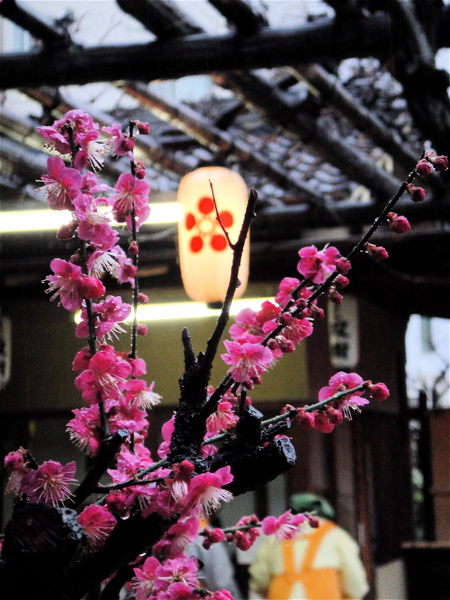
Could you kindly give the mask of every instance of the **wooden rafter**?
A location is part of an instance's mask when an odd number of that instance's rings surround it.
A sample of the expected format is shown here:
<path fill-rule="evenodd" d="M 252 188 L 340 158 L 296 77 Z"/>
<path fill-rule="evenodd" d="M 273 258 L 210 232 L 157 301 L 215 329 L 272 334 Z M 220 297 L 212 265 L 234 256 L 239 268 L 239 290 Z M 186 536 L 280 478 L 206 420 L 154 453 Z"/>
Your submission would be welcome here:
<path fill-rule="evenodd" d="M 0 68 L 3 74 L 0 84 L 0 89 L 77 84 L 84 84 L 96 81 L 115 81 L 121 79 L 128 79 L 149 81 L 163 78 L 176 78 L 188 75 L 207 74 L 213 70 L 226 71 L 245 69 L 267 68 L 357 57 L 375 56 L 388 59 L 391 51 L 404 43 L 404 33 L 400 30 L 395 38 L 391 38 L 392 21 L 388 14 L 377 14 L 369 16 L 355 16 L 351 23 L 342 23 L 339 19 L 329 18 L 288 29 L 263 28 L 249 37 L 233 32 L 220 35 L 186 35 L 165 41 L 157 41 L 145 44 L 83 48 L 72 45 L 62 48 L 54 46 L 51 51 L 5 54 L 0 58 Z M 450 43 L 450 29 L 444 29 L 450 18 L 450 6 L 446 6 L 442 14 L 442 29 L 437 37 L 441 46 Z M 4 0 L 0 5 L 0 15 L 5 14 L 5 7 L 14 0 Z M 29 24 L 20 17 L 14 22 L 25 28 Z M 155 3 L 155 7 L 159 8 L 161 2 Z"/>

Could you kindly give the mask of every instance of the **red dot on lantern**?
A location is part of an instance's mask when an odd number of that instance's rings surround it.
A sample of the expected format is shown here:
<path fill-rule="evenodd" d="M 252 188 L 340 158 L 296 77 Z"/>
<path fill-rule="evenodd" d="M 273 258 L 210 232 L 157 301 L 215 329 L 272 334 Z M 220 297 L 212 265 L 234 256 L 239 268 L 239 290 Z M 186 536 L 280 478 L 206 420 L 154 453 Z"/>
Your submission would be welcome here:
<path fill-rule="evenodd" d="M 203 241 L 201 237 L 199 236 L 193 236 L 190 242 L 190 247 L 192 252 L 195 253 L 200 252 L 203 246 Z"/>
<path fill-rule="evenodd" d="M 195 216 L 191 213 L 188 213 L 185 218 L 185 226 L 187 230 L 190 230 L 195 226 L 196 222 Z"/>
<path fill-rule="evenodd" d="M 201 213 L 205 215 L 209 214 L 210 213 L 214 210 L 214 203 L 212 199 L 213 198 L 208 197 L 204 196 L 206 197 L 201 198 L 198 203 L 198 208 Z"/>
<path fill-rule="evenodd" d="M 226 238 L 222 235 L 214 235 L 211 240 L 211 245 L 214 250 L 219 251 L 223 251 L 227 246 L 227 242 Z"/>
<path fill-rule="evenodd" d="M 228 211 L 221 211 L 219 215 L 222 223 L 225 228 L 228 228 L 232 226 L 234 221 L 233 218 L 232 214 Z"/>

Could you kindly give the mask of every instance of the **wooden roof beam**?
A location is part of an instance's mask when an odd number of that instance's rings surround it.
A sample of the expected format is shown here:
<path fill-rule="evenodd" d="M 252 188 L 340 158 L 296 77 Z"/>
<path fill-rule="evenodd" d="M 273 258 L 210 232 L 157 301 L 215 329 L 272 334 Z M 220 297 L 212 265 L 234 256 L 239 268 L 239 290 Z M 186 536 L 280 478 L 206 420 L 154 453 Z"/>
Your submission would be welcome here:
<path fill-rule="evenodd" d="M 66 30 L 59 26 L 42 15 L 39 15 L 30 9 L 26 10 L 17 4 L 15 0 L 3 0 L 0 4 L 0 15 L 9 20 L 28 32 L 35 38 L 40 40 L 48 47 L 68 46 L 72 44 L 72 40 Z"/>
<path fill-rule="evenodd" d="M 161 40 L 167 40 L 174 37 L 199 34 L 203 32 L 202 28 L 190 22 L 186 21 L 185 16 L 173 3 L 160 3 L 153 0 L 116 0 L 119 7 L 125 12 L 137 20 L 148 30 L 152 32 Z"/>
<path fill-rule="evenodd" d="M 395 131 L 388 129 L 376 115 L 362 104 L 344 86 L 337 77 L 333 75 L 320 65 L 316 63 L 308 65 L 293 67 L 291 71 L 297 78 L 304 79 L 318 91 L 323 102 L 332 106 L 348 119 L 362 132 L 371 137 L 373 141 L 391 155 L 396 162 L 409 172 L 419 157 L 407 148 L 405 143 Z"/>
<path fill-rule="evenodd" d="M 215 153 L 236 155 L 241 164 L 266 176 L 282 188 L 293 190 L 300 194 L 304 201 L 311 201 L 316 203 L 323 204 L 324 200 L 321 195 L 317 194 L 310 185 L 295 178 L 277 164 L 270 161 L 243 140 L 229 134 L 216 127 L 202 115 L 185 104 L 180 103 L 174 104 L 156 95 L 143 84 L 128 82 L 121 86 L 127 93 L 137 99 L 141 105 L 163 120 L 170 123 L 208 148 Z"/>
<path fill-rule="evenodd" d="M 228 71 L 243 69 L 269 68 L 356 57 L 374 56 L 388 59 L 393 49 L 400 47 L 405 34 L 400 30 L 393 40 L 391 36 L 392 20 L 388 14 L 376 14 L 368 17 L 358 17 L 351 28 L 335 19 L 329 18 L 292 28 L 280 29 L 264 28 L 250 36 L 242 36 L 234 33 L 186 36 L 165 41 L 157 41 L 146 44 L 107 46 L 92 48 L 55 48 L 50 52 L 37 52 L 4 54 L 0 58 L 0 69 L 2 74 L 0 89 L 79 84 L 102 81 L 133 80 L 147 81 L 198 74 L 209 74 L 214 71 Z M 450 28 L 439 33 L 440 46 L 450 45 Z M 450 18 L 450 5 L 444 8 L 442 23 L 446 24 Z M 162 4 L 154 2 L 155 8 Z"/>
<path fill-rule="evenodd" d="M 249 105 L 263 112 L 267 118 L 297 135 L 306 143 L 311 144 L 326 160 L 340 169 L 350 178 L 368 187 L 378 197 L 382 199 L 393 195 L 400 185 L 400 181 L 388 174 L 380 168 L 364 153 L 355 151 L 349 144 L 344 142 L 336 135 L 331 132 L 316 119 L 298 113 L 298 108 L 290 105 L 285 94 L 267 81 L 255 75 L 241 71 L 232 73 L 218 73 L 212 77 L 218 84 L 232 90 L 234 94 L 238 96 L 244 104 Z M 156 9 L 166 10 L 167 3 L 162 0 L 154 5 Z M 239 7 L 237 2 L 233 18 L 238 19 L 238 11 Z M 218 6 L 222 6 L 223 2 L 218 2 Z"/>
<path fill-rule="evenodd" d="M 238 32 L 245 35 L 252 34 L 257 31 L 262 27 L 268 26 L 269 24 L 265 16 L 260 12 L 256 12 L 250 4 L 245 0 L 208 0 L 210 4 L 216 8 L 227 20 L 235 26 Z"/>

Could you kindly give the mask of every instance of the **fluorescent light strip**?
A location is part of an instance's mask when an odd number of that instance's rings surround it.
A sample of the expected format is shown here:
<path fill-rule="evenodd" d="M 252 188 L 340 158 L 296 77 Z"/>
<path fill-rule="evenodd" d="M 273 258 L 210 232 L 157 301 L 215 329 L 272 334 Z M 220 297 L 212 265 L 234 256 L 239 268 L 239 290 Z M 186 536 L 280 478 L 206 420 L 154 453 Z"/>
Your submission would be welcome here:
<path fill-rule="evenodd" d="M 71 217 L 69 211 L 55 211 L 47 209 L 35 210 L 0 211 L 0 233 L 28 232 L 37 231 L 55 231 L 62 225 L 70 221 Z M 176 202 L 166 202 L 162 203 L 156 203 L 151 205 L 151 213 L 145 224 L 166 224 L 179 222 L 181 218 L 181 206 Z"/>
<path fill-rule="evenodd" d="M 138 307 L 138 322 L 161 321 L 175 320 L 182 319 L 190 319 L 210 317 L 218 317 L 220 314 L 220 309 L 209 309 L 206 304 L 199 302 L 177 302 L 173 303 L 166 303 L 142 305 Z M 234 300 L 231 307 L 230 315 L 235 315 L 244 308 L 251 308 L 256 311 L 260 311 L 262 302 L 267 301 L 265 296 L 260 298 L 247 298 Z M 78 324 L 80 320 L 80 311 L 75 312 L 75 320 Z M 131 322 L 134 316 L 130 315 L 125 322 Z"/>

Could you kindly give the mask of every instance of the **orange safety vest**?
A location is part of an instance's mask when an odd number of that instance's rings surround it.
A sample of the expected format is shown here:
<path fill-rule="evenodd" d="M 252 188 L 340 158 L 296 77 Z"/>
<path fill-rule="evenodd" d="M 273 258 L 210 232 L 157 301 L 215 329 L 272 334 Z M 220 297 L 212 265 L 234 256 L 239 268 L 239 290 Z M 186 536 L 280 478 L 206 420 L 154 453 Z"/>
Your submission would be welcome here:
<path fill-rule="evenodd" d="M 340 586 L 338 573 L 335 568 L 313 568 L 312 565 L 322 540 L 329 531 L 336 527 L 334 523 L 327 521 L 319 526 L 319 528 L 308 536 L 308 544 L 303 562 L 298 570 L 295 569 L 294 560 L 294 548 L 295 540 L 283 540 L 282 545 L 284 572 L 273 577 L 268 590 L 268 600 L 289 600 L 294 582 L 300 582 L 305 590 L 306 598 L 301 600 L 342 600 L 343 596 Z"/>

